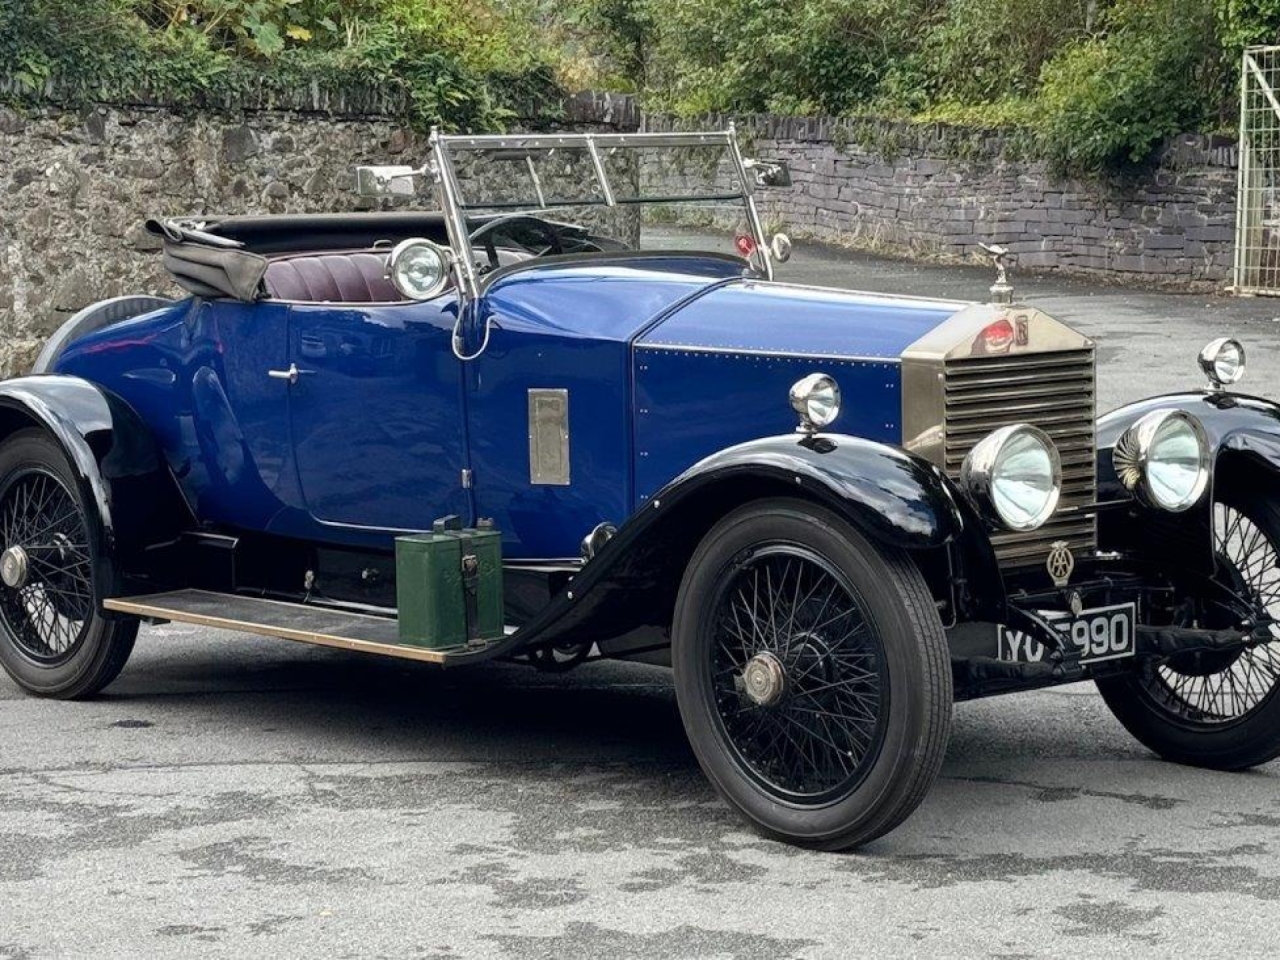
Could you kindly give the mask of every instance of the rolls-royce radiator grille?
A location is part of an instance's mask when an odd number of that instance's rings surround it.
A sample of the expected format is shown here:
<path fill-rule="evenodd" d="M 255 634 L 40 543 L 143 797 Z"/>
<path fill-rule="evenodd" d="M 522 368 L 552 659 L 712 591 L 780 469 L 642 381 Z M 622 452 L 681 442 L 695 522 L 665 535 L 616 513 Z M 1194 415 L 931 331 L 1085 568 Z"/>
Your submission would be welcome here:
<path fill-rule="evenodd" d="M 1091 551 L 1096 547 L 1096 522 L 1093 514 L 1080 511 L 1096 499 L 1095 377 L 1094 350 L 1090 348 L 1056 352 L 947 360 L 944 367 L 945 423 L 945 470 L 956 479 L 965 456 L 978 441 L 997 428 L 1023 421 L 1043 429 L 1056 443 L 1062 459 L 1063 485 L 1058 510 L 1045 525 L 1028 533 L 1001 532 L 991 537 L 998 559 L 1007 566 L 1042 564 L 1053 541 L 1066 540 L 1074 552 Z"/>

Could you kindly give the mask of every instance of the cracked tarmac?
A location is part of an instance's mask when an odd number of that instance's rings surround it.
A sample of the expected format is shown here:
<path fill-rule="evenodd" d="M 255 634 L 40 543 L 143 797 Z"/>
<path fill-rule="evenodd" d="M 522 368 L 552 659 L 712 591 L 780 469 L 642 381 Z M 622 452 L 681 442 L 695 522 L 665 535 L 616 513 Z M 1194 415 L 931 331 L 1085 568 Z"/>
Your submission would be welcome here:
<path fill-rule="evenodd" d="M 1127 736 L 1087 684 L 960 705 L 942 778 L 917 814 L 898 830 L 854 855 L 812 854 L 760 839 L 715 799 L 686 745 L 667 672 L 638 665 L 596 664 L 556 677 L 505 664 L 450 671 L 178 626 L 148 627 L 122 679 L 95 702 L 68 704 L 29 699 L 0 679 L 0 960 L 50 956 L 276 956 L 477 958 L 840 958 L 857 955 L 1275 955 L 1280 942 L 1280 763 L 1234 775 L 1162 764 Z M 1101 407 L 1195 382 L 1194 352 L 1219 331 L 1239 334 L 1250 348 L 1249 390 L 1277 397 L 1276 303 L 1141 292 L 1014 276 L 1034 301 L 1098 337 Z M 980 295 L 991 274 L 983 269 L 924 267 L 802 247 L 783 277 L 938 295 Z"/>

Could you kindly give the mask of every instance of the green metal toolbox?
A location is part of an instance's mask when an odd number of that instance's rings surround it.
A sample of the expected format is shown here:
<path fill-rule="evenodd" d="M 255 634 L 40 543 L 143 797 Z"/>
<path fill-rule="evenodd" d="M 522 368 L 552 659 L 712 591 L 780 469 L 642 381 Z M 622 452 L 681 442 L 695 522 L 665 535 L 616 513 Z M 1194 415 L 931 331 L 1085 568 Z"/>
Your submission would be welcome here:
<path fill-rule="evenodd" d="M 434 522 L 432 532 L 396 538 L 396 587 L 400 638 L 404 644 L 440 649 L 483 643 L 503 636 L 505 626 L 500 533 L 482 519 L 476 528 L 463 528 L 458 517 L 448 517 Z"/>

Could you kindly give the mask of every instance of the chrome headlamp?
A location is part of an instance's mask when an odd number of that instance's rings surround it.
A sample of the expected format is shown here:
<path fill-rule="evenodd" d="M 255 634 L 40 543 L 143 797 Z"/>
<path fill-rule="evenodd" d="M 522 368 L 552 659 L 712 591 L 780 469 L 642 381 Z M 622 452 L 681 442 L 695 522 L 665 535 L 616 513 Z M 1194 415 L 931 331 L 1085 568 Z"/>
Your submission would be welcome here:
<path fill-rule="evenodd" d="M 1053 442 L 1042 430 L 1028 424 L 1016 424 L 998 429 L 981 440 L 967 455 L 961 467 L 960 485 L 986 518 L 1012 531 L 1030 531 L 1042 526 L 1056 509 L 1061 491 L 1062 477 L 1060 456 Z"/>
<path fill-rule="evenodd" d="M 1240 381 L 1245 371 L 1245 350 L 1240 342 L 1231 338 L 1220 338 L 1212 341 L 1203 348 L 1198 357 L 1199 366 L 1216 390 Z"/>
<path fill-rule="evenodd" d="M 1199 420 L 1184 411 L 1167 408 L 1150 412 L 1129 427 L 1119 438 L 1113 451 L 1113 466 L 1121 483 L 1147 505 L 1172 512 L 1184 511 L 1199 502 L 1208 485 L 1210 474 L 1210 460 L 1207 438 Z"/>
<path fill-rule="evenodd" d="M 806 376 L 792 385 L 789 394 L 790 404 L 800 418 L 799 431 L 810 434 L 829 425 L 835 420 L 840 411 L 841 394 L 838 385 L 832 377 L 819 373 Z"/>
<path fill-rule="evenodd" d="M 426 239 L 412 238 L 396 244 L 387 261 L 387 276 L 402 295 L 409 299 L 422 301 L 432 299 L 442 293 L 448 283 L 449 252 Z"/>

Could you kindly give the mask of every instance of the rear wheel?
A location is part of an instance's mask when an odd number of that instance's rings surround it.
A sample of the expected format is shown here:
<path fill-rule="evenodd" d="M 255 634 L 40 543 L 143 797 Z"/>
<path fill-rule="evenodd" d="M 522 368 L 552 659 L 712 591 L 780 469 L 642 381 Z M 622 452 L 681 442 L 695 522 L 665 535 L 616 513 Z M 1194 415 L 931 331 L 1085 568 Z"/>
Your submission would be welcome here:
<path fill-rule="evenodd" d="M 137 629 L 136 621 L 107 620 L 100 615 L 94 579 L 95 531 L 71 467 L 58 445 L 40 430 L 23 430 L 11 436 L 0 449 L 0 663 L 22 688 L 36 695 L 68 699 L 91 696 L 117 677 L 132 649 Z"/>
<path fill-rule="evenodd" d="M 673 640 L 676 691 L 685 728 L 704 772 L 727 801 L 767 836 L 820 849 L 843 849 L 865 843 L 894 829 L 918 806 L 940 769 L 950 729 L 952 691 L 949 659 L 943 630 L 926 584 L 910 559 L 901 551 L 877 549 L 833 513 L 800 501 L 775 500 L 749 505 L 727 516 L 704 538 L 688 565 L 677 604 Z"/>
<path fill-rule="evenodd" d="M 1097 685 L 1108 707 L 1135 738 L 1166 759 L 1191 765 L 1227 770 L 1244 769 L 1275 759 L 1280 751 L 1280 626 L 1271 627 L 1273 640 L 1237 652 L 1187 654 L 1158 663 L 1150 661 L 1136 665 L 1132 673 L 1099 681 Z M 1214 506 L 1214 538 L 1222 580 L 1237 594 L 1248 598 L 1265 616 L 1280 619 L 1280 508 L 1274 500 L 1256 493 L 1225 495 Z"/>

